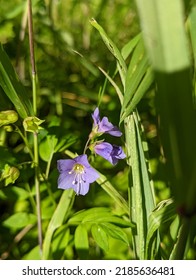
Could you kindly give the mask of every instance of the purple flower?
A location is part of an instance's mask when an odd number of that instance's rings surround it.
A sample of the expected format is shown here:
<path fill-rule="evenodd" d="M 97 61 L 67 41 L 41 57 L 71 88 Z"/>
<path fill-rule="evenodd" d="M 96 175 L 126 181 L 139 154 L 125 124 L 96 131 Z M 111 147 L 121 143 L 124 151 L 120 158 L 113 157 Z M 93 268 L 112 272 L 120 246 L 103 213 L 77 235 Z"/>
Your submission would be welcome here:
<path fill-rule="evenodd" d="M 118 160 L 120 159 L 124 159 L 126 156 L 123 150 L 122 151 L 122 147 L 115 145 L 111 145 L 110 143 L 104 142 L 100 142 L 102 143 L 97 144 L 94 146 L 94 150 L 96 153 L 97 154 L 101 156 L 107 160 L 112 164 L 114 165 L 117 164 Z"/>
<path fill-rule="evenodd" d="M 122 134 L 119 129 L 110 122 L 109 122 L 107 117 L 102 117 L 104 118 L 100 119 L 99 110 L 100 109 L 96 108 L 92 115 L 93 121 L 94 119 L 93 130 L 97 133 L 102 133 L 100 134 L 107 133 L 114 136 L 119 137 L 122 135 Z"/>
<path fill-rule="evenodd" d="M 57 162 L 57 167 L 60 173 L 60 175 L 58 179 L 58 188 L 62 189 L 66 189 L 73 188 L 77 195 L 82 194 L 80 195 L 85 195 L 89 190 L 89 184 L 93 182 L 100 177 L 96 170 L 91 167 L 87 159 L 87 155 L 83 154 L 73 159 L 59 160 Z"/>

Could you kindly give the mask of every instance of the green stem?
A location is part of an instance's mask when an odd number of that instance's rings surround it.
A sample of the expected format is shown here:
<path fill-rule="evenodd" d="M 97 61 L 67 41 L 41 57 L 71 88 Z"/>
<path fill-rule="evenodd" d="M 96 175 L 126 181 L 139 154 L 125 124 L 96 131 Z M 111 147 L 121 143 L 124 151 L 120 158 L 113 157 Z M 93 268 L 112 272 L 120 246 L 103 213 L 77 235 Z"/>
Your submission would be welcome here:
<path fill-rule="evenodd" d="M 38 240 L 40 248 L 40 254 L 42 257 L 42 242 L 43 244 L 42 237 L 42 229 L 41 212 L 41 205 L 40 192 L 40 188 L 39 171 L 39 161 L 38 144 L 38 135 L 35 131 L 34 136 L 34 155 L 35 173 L 35 183 L 36 197 L 37 215 L 38 221 L 37 219 L 38 231 Z"/>
<path fill-rule="evenodd" d="M 38 239 L 40 251 L 40 256 L 42 259 L 42 242 L 43 244 L 42 237 L 42 228 L 41 213 L 41 209 L 40 188 L 40 183 L 39 174 L 40 176 L 39 167 L 39 162 L 38 141 L 38 134 L 36 131 L 34 134 L 34 154 L 35 174 L 35 182 L 36 196 L 37 216 L 38 235 Z M 32 72 L 32 85 L 33 103 L 34 115 L 37 115 L 37 97 L 36 76 L 37 78 L 36 72 L 35 61 L 34 50 L 33 29 L 32 8 L 31 0 L 28 0 L 28 19 L 29 37 L 29 41 L 30 53 Z"/>
<path fill-rule="evenodd" d="M 24 142 L 26 147 L 28 148 L 29 154 L 32 160 L 34 159 L 34 156 L 32 152 L 28 142 L 27 137 L 24 136 L 19 127 L 15 126 L 16 130 L 19 134 L 22 139 L 23 139 L 23 143 Z"/>

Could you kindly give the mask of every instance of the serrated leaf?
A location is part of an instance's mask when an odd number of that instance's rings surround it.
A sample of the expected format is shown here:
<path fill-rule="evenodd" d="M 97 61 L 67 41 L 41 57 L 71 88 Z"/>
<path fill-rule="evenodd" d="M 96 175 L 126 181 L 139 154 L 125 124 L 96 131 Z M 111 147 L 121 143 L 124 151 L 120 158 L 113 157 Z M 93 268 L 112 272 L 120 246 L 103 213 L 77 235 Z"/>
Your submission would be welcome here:
<path fill-rule="evenodd" d="M 17 111 L 22 118 L 25 118 L 31 115 L 33 115 L 33 112 L 32 105 L 23 85 L 20 82 L 8 57 L 1 44 L 0 45 L 0 84 L 6 94 L 10 100 L 14 105 Z"/>
<path fill-rule="evenodd" d="M 31 224 L 35 224 L 37 220 L 37 219 L 36 215 L 24 212 L 19 212 L 14 214 L 2 222 L 5 227 L 13 228 L 17 228 L 16 229 L 25 227 L 26 226 Z"/>
<path fill-rule="evenodd" d="M 108 241 L 108 237 L 106 232 L 103 227 L 99 224 L 93 224 L 91 228 L 91 232 L 93 237 L 95 241 L 98 245 L 100 247 L 104 250 L 107 251 L 109 247 Z"/>

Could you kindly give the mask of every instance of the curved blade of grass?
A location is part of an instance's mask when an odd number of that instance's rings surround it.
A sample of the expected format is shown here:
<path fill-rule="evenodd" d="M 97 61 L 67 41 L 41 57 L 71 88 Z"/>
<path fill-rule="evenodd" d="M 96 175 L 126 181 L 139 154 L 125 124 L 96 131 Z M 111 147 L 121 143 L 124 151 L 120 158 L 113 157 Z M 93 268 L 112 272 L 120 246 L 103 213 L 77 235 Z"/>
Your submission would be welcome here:
<path fill-rule="evenodd" d="M 113 86 L 116 91 L 117 94 L 119 98 L 121 105 L 123 102 L 123 95 L 119 87 L 118 86 L 110 76 L 100 67 L 99 68 L 102 73 L 103 73 Z"/>
<path fill-rule="evenodd" d="M 154 210 L 150 213 L 149 220 L 149 224 L 146 242 L 146 259 L 153 259 L 153 243 L 154 239 L 156 236 L 155 234 L 158 229 L 159 229 L 160 225 L 171 220 L 175 218 L 176 214 L 176 209 L 174 203 L 172 199 L 168 199 L 168 200 L 161 201 Z"/>
<path fill-rule="evenodd" d="M 129 116 L 130 115 L 145 94 L 152 84 L 154 80 L 154 76 L 153 71 L 150 66 L 146 72 L 142 80 L 138 85 L 138 87 L 135 92 L 133 96 L 129 95 L 127 99 L 125 96 L 124 100 L 125 100 L 126 98 L 126 102 L 124 101 L 123 105 L 121 112 L 120 124 L 127 116 Z"/>
<path fill-rule="evenodd" d="M 117 60 L 118 64 L 118 68 L 120 75 L 123 86 L 125 82 L 125 78 L 127 69 L 126 64 L 121 53 L 115 44 L 109 37 L 103 28 L 99 25 L 95 19 L 91 19 L 90 22 L 99 32 L 104 42 L 110 51 L 114 56 Z"/>
<path fill-rule="evenodd" d="M 103 174 L 99 173 L 100 175 L 100 177 L 96 180 L 99 185 L 107 192 L 109 196 L 113 198 L 116 203 L 126 212 L 124 213 L 130 214 L 130 211 L 128 205 L 126 201 L 112 185 L 108 180 Z"/>
<path fill-rule="evenodd" d="M 140 33 L 137 35 L 126 44 L 123 47 L 121 51 L 122 57 L 123 55 L 123 57 L 125 61 L 132 52 L 138 43 L 140 39 L 141 41 L 141 33 Z"/>
<path fill-rule="evenodd" d="M 49 258 L 51 241 L 54 233 L 56 229 L 62 225 L 64 220 L 65 220 L 66 216 L 68 213 L 71 206 L 72 206 L 75 195 L 75 194 L 72 188 L 63 192 L 57 207 L 52 217 L 48 226 L 44 240 L 43 247 L 43 259 L 46 260 Z"/>
<path fill-rule="evenodd" d="M 25 89 L 18 79 L 18 78 L 11 63 L 9 58 L 3 48 L 1 44 L 0 45 L 0 84 L 6 94 L 11 101 L 14 105 L 17 111 L 22 118 L 25 118 L 33 114 L 32 104 L 31 104 L 30 100 L 25 91 Z"/>

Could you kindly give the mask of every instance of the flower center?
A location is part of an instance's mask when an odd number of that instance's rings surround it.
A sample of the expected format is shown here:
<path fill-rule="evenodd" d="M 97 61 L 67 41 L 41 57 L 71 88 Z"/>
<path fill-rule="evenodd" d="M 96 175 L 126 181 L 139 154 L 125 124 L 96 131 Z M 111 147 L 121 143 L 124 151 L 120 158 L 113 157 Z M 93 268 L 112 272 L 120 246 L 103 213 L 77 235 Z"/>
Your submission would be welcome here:
<path fill-rule="evenodd" d="M 72 183 L 73 185 L 77 185 L 77 189 L 76 193 L 79 194 L 80 192 L 81 186 L 82 188 L 82 183 L 84 183 L 87 181 L 84 178 L 85 171 L 85 167 L 83 165 L 76 163 L 73 167 L 71 171 L 70 170 L 69 174 L 73 174 L 74 172 L 74 179 Z"/>
<path fill-rule="evenodd" d="M 84 172 L 84 166 L 80 164 L 76 163 L 78 164 L 75 164 L 73 167 L 73 171 L 78 174 L 83 174 Z"/>

